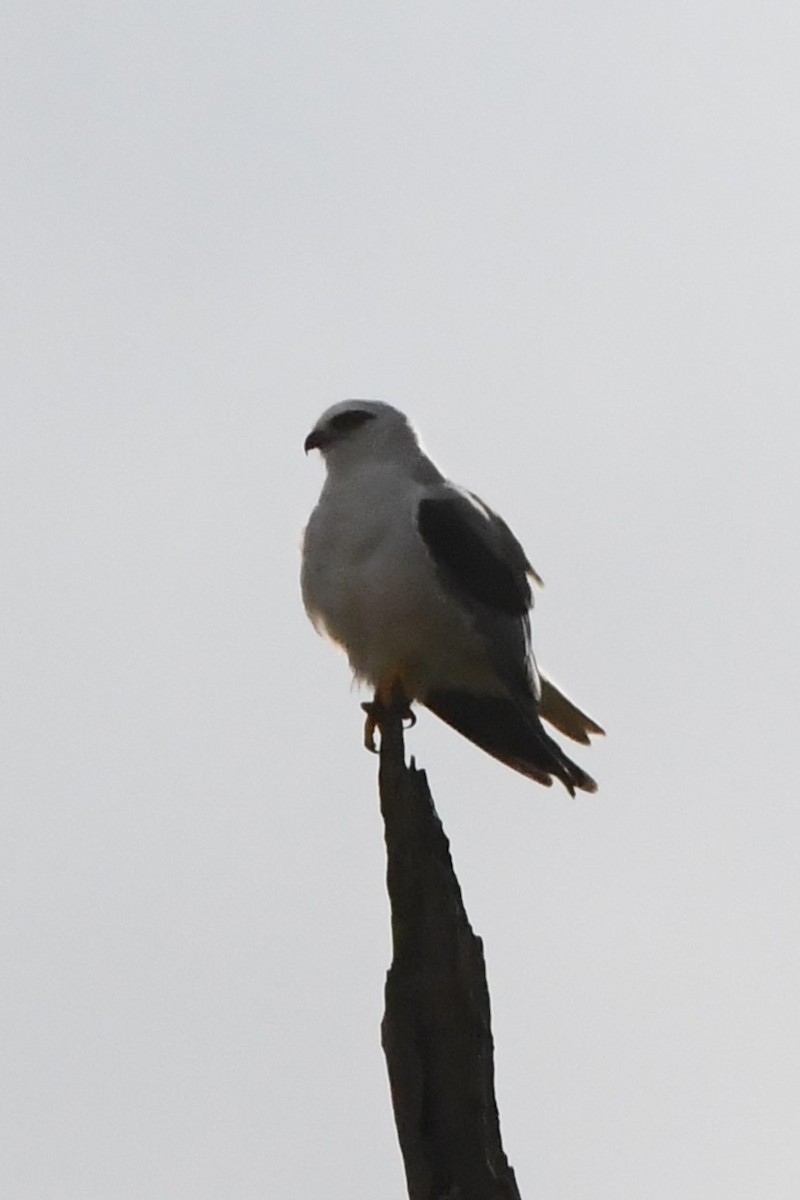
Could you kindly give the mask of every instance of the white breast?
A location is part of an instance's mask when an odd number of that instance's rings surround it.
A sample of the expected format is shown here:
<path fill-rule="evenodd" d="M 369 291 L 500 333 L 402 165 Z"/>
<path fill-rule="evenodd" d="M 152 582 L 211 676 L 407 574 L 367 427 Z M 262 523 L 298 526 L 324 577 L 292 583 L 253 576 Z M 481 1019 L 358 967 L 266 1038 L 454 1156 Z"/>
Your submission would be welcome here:
<path fill-rule="evenodd" d="M 424 485 L 413 483 L 403 469 L 384 463 L 366 467 L 344 479 L 328 479 L 305 533 L 302 578 L 303 601 L 314 624 L 345 648 L 355 673 L 375 686 L 399 674 L 410 700 L 423 696 L 429 687 L 486 685 L 489 668 L 467 613 L 441 590 L 432 562 L 415 526 L 414 513 Z"/>

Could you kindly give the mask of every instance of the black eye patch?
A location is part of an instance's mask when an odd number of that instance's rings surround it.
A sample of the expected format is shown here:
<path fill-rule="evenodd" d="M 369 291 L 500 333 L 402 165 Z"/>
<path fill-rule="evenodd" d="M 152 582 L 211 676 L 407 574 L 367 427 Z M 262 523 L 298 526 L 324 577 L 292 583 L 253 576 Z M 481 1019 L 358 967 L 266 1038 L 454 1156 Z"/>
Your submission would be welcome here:
<path fill-rule="evenodd" d="M 358 428 L 373 418 L 375 414 L 367 411 L 354 409 L 342 412 L 334 416 L 330 419 L 330 427 L 337 435 L 348 433 Z"/>

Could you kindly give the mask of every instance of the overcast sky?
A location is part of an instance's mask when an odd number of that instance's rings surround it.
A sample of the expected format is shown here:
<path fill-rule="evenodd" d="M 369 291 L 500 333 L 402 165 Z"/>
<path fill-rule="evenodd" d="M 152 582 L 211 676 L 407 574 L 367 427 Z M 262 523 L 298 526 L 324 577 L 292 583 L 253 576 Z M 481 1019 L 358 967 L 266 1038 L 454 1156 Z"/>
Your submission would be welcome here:
<path fill-rule="evenodd" d="M 539 661 L 609 731 L 605 743 L 575 754 L 601 785 L 596 798 L 537 788 L 423 714 L 407 745 L 428 773 L 476 931 L 486 940 L 503 1140 L 525 1200 L 795 1200 L 800 1193 L 798 651 L 800 388 L 800 9 L 793 3 L 296 3 L 281 1 L 10 3 L 0 29 L 3 83 L 1 529 L 0 1108 L 0 1193 L 18 1200 L 275 1200 L 289 1196 L 400 1200 L 405 1192 L 378 1035 L 390 939 L 375 762 L 361 748 L 361 715 L 345 659 L 313 634 L 299 602 L 299 540 L 324 470 L 301 444 L 323 407 L 351 395 L 385 399 L 409 412 L 435 462 L 506 516 L 548 585 L 537 599 L 535 637 Z"/>

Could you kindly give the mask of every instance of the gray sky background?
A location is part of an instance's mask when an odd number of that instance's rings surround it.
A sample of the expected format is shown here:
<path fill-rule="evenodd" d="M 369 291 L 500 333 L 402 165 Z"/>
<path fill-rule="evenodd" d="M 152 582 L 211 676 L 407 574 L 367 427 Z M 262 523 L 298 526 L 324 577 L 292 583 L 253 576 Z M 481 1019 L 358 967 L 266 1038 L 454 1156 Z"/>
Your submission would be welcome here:
<path fill-rule="evenodd" d="M 548 584 L 537 600 L 538 658 L 608 730 L 607 742 L 578 756 L 602 789 L 578 800 L 526 783 L 423 714 L 407 744 L 428 771 L 475 928 L 485 939 L 494 1017 L 498 1097 L 505 1143 L 524 1197 L 578 1200 L 795 1200 L 800 1193 L 797 555 L 800 325 L 800 9 L 786 2 L 681 4 L 262 3 L 12 4 L 2 16 L 3 131 L 2 258 L 2 826 L 0 848 L 2 1194 L 20 1200 L 238 1200 L 306 1196 L 397 1200 L 405 1194 L 377 1031 L 390 944 L 374 761 L 361 750 L 361 716 L 345 660 L 315 636 L 300 607 L 299 536 L 323 478 L 320 462 L 302 456 L 302 440 L 324 406 L 350 395 L 387 399 L 410 413 L 438 464 L 506 516 Z"/>

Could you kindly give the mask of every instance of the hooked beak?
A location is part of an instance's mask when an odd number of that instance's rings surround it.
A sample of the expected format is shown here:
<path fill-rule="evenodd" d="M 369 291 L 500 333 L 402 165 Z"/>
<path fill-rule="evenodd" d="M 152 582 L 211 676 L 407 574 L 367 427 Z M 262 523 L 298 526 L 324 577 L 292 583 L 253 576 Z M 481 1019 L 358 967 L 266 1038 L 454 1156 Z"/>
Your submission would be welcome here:
<path fill-rule="evenodd" d="M 306 456 L 311 449 L 322 449 L 328 443 L 323 433 L 319 429 L 314 429 L 307 436 L 304 443 L 304 451 Z"/>

